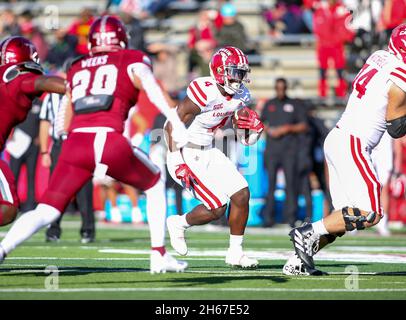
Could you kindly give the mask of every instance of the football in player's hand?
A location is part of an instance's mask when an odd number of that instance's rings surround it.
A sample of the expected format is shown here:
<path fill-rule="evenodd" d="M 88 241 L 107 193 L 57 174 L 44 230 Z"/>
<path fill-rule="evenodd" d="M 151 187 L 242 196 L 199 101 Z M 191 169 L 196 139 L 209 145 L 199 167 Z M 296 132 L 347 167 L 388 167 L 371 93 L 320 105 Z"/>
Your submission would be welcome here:
<path fill-rule="evenodd" d="M 258 133 L 253 130 L 252 130 L 245 128 L 240 128 L 238 124 L 238 120 L 242 121 L 241 120 L 241 118 L 249 118 L 250 116 L 250 110 L 246 107 L 243 108 L 235 111 L 234 115 L 232 118 L 233 127 L 234 127 L 237 137 L 238 141 L 239 141 L 244 145 L 249 146 L 247 145 L 252 145 L 256 143 L 260 135 L 260 133 Z"/>

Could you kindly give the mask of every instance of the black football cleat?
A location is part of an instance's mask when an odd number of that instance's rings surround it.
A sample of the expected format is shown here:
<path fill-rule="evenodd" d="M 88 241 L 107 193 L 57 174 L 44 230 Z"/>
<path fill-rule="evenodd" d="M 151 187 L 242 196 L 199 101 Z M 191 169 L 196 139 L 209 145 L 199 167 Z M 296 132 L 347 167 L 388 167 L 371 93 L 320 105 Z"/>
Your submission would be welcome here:
<path fill-rule="evenodd" d="M 314 263 L 313 256 L 319 249 L 319 245 L 320 235 L 315 233 L 311 224 L 306 223 L 299 227 L 292 229 L 289 234 L 292 242 L 293 242 L 296 255 L 299 257 L 303 264 L 309 274 L 318 273 Z"/>

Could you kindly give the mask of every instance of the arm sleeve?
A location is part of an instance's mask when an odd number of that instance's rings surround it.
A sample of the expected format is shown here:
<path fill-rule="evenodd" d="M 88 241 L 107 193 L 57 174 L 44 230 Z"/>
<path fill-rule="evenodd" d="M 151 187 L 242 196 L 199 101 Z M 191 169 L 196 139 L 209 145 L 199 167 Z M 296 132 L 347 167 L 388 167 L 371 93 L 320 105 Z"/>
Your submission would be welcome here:
<path fill-rule="evenodd" d="M 175 108 L 171 108 L 165 98 L 163 93 L 154 76 L 151 69 L 147 64 L 139 62 L 135 62 L 137 63 L 130 64 L 127 69 L 128 75 L 132 80 L 134 73 L 140 80 L 149 100 L 160 110 L 173 125 L 175 125 L 181 121 L 178 116 Z"/>

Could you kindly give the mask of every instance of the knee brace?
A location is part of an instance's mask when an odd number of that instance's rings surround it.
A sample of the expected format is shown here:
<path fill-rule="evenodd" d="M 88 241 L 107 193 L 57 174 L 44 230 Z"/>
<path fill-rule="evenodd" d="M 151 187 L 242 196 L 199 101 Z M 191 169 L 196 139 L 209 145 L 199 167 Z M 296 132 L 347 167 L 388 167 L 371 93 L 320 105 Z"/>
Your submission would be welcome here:
<path fill-rule="evenodd" d="M 361 230 L 365 229 L 365 223 L 371 223 L 375 220 L 376 216 L 376 212 L 371 212 L 367 214 L 369 215 L 362 215 L 360 210 L 357 208 L 353 208 L 345 207 L 342 209 L 342 213 L 345 224 L 345 227 L 346 231 L 353 231 L 354 229 Z"/>

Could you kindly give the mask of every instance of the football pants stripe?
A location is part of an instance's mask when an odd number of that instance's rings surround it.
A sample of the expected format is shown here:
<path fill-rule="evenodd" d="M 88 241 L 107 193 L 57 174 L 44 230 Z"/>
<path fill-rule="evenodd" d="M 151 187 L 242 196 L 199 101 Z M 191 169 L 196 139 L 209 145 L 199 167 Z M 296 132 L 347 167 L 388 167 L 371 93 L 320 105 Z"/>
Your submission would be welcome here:
<path fill-rule="evenodd" d="M 357 140 L 357 144 L 358 142 L 357 148 L 358 154 L 366 169 L 370 179 L 372 179 L 375 184 L 374 192 L 375 198 L 377 204 L 377 208 L 373 210 L 375 211 L 381 215 L 382 215 L 381 209 L 380 198 L 381 194 L 380 196 L 382 186 L 378 179 L 377 179 L 376 175 L 371 169 L 367 161 L 363 155 L 361 151 L 361 141 L 358 137 Z"/>
<path fill-rule="evenodd" d="M 352 156 L 355 163 L 363 179 L 367 186 L 369 196 L 372 210 L 376 211 L 377 205 L 377 204 L 374 192 L 374 185 L 372 180 L 368 176 L 359 159 L 359 157 L 356 150 L 356 141 L 353 135 L 350 136 L 351 152 Z"/>
<path fill-rule="evenodd" d="M 191 185 L 192 187 L 200 197 L 202 201 L 206 203 L 211 209 L 215 209 L 215 207 L 214 205 L 209 199 L 202 191 L 198 186 L 198 185 L 191 181 Z"/>

